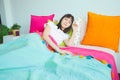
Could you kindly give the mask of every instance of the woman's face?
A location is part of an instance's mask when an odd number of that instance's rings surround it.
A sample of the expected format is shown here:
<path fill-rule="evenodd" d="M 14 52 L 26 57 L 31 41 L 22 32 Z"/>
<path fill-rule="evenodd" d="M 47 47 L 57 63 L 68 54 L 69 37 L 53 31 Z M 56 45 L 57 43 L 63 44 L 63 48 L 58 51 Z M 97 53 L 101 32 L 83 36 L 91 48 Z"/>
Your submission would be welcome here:
<path fill-rule="evenodd" d="M 65 17 L 64 17 L 61 22 L 61 26 L 62 30 L 63 30 L 69 27 L 70 26 L 72 22 L 72 18 L 70 17 L 71 18 Z"/>

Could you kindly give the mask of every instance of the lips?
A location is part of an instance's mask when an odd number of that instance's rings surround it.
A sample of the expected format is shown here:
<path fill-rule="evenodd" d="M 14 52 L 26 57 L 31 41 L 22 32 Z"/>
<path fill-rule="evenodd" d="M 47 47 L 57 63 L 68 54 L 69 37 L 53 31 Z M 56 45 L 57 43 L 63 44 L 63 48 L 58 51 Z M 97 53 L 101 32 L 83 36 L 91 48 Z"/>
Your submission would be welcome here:
<path fill-rule="evenodd" d="M 64 22 L 64 26 L 67 26 L 66 22 L 65 24 Z"/>

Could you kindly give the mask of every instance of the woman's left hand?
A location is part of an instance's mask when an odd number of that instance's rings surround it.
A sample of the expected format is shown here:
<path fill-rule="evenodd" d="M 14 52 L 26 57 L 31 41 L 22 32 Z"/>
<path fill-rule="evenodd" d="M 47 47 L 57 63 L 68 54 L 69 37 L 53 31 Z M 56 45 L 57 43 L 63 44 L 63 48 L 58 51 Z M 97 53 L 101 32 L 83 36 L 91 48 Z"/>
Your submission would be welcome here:
<path fill-rule="evenodd" d="M 78 24 L 74 23 L 73 23 L 72 27 L 74 32 L 76 32 L 78 29 Z"/>

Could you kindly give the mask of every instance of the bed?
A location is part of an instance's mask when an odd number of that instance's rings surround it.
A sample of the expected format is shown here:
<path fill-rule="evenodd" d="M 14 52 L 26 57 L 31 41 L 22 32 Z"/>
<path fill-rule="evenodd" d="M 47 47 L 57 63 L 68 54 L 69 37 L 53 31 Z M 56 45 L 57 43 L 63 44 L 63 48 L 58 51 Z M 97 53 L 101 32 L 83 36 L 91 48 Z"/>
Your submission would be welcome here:
<path fill-rule="evenodd" d="M 94 47 L 92 45 L 92 47 L 85 45 L 80 45 L 76 47 L 74 46 L 64 47 L 60 49 L 72 51 L 71 52 L 74 54 L 70 55 L 71 54 L 66 55 L 62 55 L 56 52 L 50 51 L 47 46 L 45 41 L 37 34 L 39 33 L 29 33 L 29 34 L 22 36 L 14 40 L 2 45 L 0 45 L 0 80 L 119 80 L 118 74 L 115 61 L 114 58 L 114 51 L 110 49 L 99 47 L 100 46 Z M 49 18 L 53 17 L 53 15 L 50 15 Z M 43 31 L 43 28 L 40 28 L 41 31 Z M 34 25 L 32 22 L 32 29 Z M 34 18 L 36 17 L 35 15 Z"/>
<path fill-rule="evenodd" d="M 96 51 L 92 50 L 92 54 L 89 49 L 82 48 L 78 50 L 83 54 L 78 54 L 81 56 L 64 55 L 64 56 L 57 53 L 50 52 L 47 48 L 45 43 L 36 33 L 32 34 L 34 33 L 27 35 L 3 45 L 1 45 L 0 59 L 0 79 L 3 80 L 30 80 L 51 80 L 49 79 L 56 80 L 80 80 L 78 79 L 91 80 L 95 79 L 99 80 L 103 79 L 107 80 L 111 80 L 111 71 L 115 74 L 116 72 L 116 68 L 114 60 L 112 55 L 105 53 L 106 52 Z M 100 57 L 100 54 L 98 58 L 98 56 L 94 56 L 95 53 L 99 53 L 107 55 L 111 60 L 107 58 Z M 66 49 L 70 49 L 71 47 L 67 48 L 63 48 Z M 116 77 L 115 75 L 114 74 L 114 79 Z M 12 47 L 7 47 L 10 46 Z M 110 67 L 112 66 L 113 68 Z M 102 61 L 103 59 L 103 63 Z"/>

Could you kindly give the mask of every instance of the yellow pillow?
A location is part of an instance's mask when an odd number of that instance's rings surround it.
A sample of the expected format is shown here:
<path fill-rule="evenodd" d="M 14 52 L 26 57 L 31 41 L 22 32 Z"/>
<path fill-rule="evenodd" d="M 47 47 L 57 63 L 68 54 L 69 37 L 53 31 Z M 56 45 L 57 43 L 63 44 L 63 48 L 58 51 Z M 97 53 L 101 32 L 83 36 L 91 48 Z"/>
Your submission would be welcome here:
<path fill-rule="evenodd" d="M 102 15 L 90 12 L 88 12 L 88 20 L 86 33 L 83 40 L 82 40 L 81 44 L 88 45 L 99 46 L 112 49 L 116 51 L 117 53 L 118 51 L 118 47 L 120 32 L 120 16 L 110 16 Z"/>

